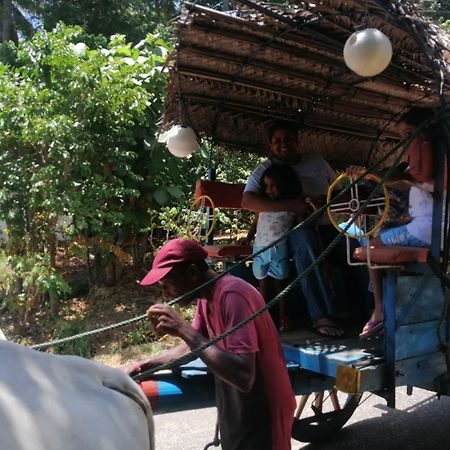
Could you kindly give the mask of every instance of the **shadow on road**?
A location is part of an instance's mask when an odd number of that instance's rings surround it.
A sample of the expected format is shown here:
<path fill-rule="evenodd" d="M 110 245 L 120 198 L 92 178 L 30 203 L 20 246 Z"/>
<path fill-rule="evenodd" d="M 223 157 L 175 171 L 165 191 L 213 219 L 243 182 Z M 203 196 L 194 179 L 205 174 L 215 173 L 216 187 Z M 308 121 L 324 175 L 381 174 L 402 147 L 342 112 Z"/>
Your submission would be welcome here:
<path fill-rule="evenodd" d="M 376 403 L 371 406 L 363 405 L 355 413 L 348 425 L 341 430 L 336 436 L 329 441 L 319 444 L 293 445 L 293 450 L 301 449 L 318 450 L 325 449 L 329 450 L 338 449 L 391 450 L 410 449 L 419 450 L 450 449 L 450 397 L 443 397 L 439 400 L 432 392 L 427 397 L 412 405 L 403 405 L 397 410 L 392 410 L 382 403 Z M 364 418 L 367 413 L 363 411 L 364 407 L 373 410 L 368 412 L 372 417 Z M 381 415 L 373 417 L 375 408 Z"/>

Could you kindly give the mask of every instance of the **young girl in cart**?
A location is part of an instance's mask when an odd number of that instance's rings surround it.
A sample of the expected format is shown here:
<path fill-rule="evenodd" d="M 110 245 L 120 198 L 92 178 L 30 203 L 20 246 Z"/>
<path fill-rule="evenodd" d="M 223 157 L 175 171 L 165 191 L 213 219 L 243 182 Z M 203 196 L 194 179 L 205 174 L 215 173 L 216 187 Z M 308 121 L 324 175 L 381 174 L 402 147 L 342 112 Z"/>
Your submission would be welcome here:
<path fill-rule="evenodd" d="M 253 258 L 253 274 L 259 281 L 259 289 L 266 302 L 282 291 L 287 285 L 290 267 L 290 255 L 286 238 Z M 258 213 L 243 243 L 248 243 L 254 239 L 253 249 L 254 253 L 273 242 L 294 225 L 300 219 L 297 213 L 287 211 Z M 291 199 L 299 197 L 302 192 L 301 183 L 292 167 L 282 164 L 272 164 L 263 174 L 261 179 L 263 192 L 269 199 Z M 287 314 L 285 300 L 281 299 L 279 303 L 279 331 L 285 331 L 292 326 Z"/>
<path fill-rule="evenodd" d="M 406 152 L 406 161 L 408 165 L 404 173 L 400 176 L 388 181 L 386 185 L 398 188 L 409 189 L 409 222 L 404 225 L 391 228 L 382 232 L 375 238 L 370 240 L 370 245 L 375 247 L 388 246 L 431 247 L 432 216 L 433 212 L 433 189 L 434 181 L 432 136 L 430 132 L 430 127 L 426 126 L 417 132 L 418 128 L 424 123 L 431 120 L 434 115 L 433 109 L 415 107 L 402 116 L 397 126 L 397 130 L 401 139 L 407 139 L 414 135 L 413 139 L 409 143 Z M 374 300 L 374 310 L 370 319 L 364 327 L 360 335 L 361 338 L 367 338 L 377 334 L 384 329 L 384 317 L 382 279 L 383 274 L 381 270 L 369 269 L 369 274 L 373 288 Z M 355 178 L 366 170 L 357 166 L 350 166 L 347 170 L 347 175 Z"/>

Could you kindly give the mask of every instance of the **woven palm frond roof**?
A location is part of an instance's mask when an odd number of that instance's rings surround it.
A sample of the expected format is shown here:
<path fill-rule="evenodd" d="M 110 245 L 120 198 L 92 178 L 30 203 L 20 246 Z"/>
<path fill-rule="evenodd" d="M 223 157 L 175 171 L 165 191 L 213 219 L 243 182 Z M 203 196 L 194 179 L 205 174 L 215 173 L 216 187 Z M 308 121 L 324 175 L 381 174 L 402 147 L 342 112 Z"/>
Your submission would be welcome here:
<path fill-rule="evenodd" d="M 412 105 L 435 106 L 448 96 L 449 80 L 448 50 L 450 41 L 443 29 L 427 22 L 417 14 L 411 2 L 395 0 L 346 0 L 290 1 L 282 6 L 247 0 L 233 2 L 239 8 L 225 13 L 187 3 L 176 27 L 176 49 L 173 56 L 167 91 L 163 129 L 179 123 L 188 124 L 201 136 L 224 148 L 246 152 L 267 153 L 267 130 L 273 120 L 282 119 L 303 125 L 300 132 L 301 152 L 319 152 L 336 164 L 367 163 L 388 151 L 395 141 L 394 124 L 396 119 Z M 344 44 L 353 31 L 362 27 L 376 27 L 390 38 L 393 48 L 393 56 L 390 66 L 381 74 L 372 78 L 361 78 L 346 67 L 342 55 Z"/>

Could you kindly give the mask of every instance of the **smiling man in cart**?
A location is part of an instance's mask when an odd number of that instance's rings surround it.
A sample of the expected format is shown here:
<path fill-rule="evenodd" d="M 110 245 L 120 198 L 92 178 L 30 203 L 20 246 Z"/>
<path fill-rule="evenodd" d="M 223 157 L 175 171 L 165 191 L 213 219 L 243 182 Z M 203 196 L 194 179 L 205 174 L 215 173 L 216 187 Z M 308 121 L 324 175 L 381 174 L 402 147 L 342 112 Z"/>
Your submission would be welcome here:
<path fill-rule="evenodd" d="M 325 198 L 329 185 L 336 179 L 336 173 L 319 153 L 299 154 L 298 149 L 298 125 L 289 122 L 277 121 L 271 127 L 268 134 L 272 156 L 257 167 L 249 177 L 243 194 L 242 207 L 255 212 L 293 211 L 302 214 L 309 214 L 313 211 L 305 200 L 305 196 L 320 201 Z M 302 291 L 305 298 L 314 331 L 323 336 L 330 337 L 339 337 L 344 331 L 333 321 L 332 316 L 342 308 L 337 305 L 328 281 L 324 275 L 325 271 L 321 265 L 315 265 L 309 275 L 300 280 Z M 288 236 L 288 245 L 298 274 L 302 273 L 315 262 L 322 251 L 338 234 L 325 215 L 317 219 L 316 226 L 301 227 Z M 295 171 L 303 188 L 303 194 L 294 199 L 274 200 L 263 195 L 261 178 L 266 169 L 272 165 L 281 163 L 291 166 Z M 364 285 L 365 279 L 360 270 L 347 265 L 346 257 L 345 238 L 328 254 L 328 262 L 340 267 L 351 298 L 353 303 L 362 305 L 359 295 L 367 290 Z M 360 311 L 358 319 L 363 319 L 366 311 Z"/>
<path fill-rule="evenodd" d="M 290 443 L 295 401 L 277 331 L 269 313 L 265 311 L 250 322 L 215 344 L 202 351 L 199 355 L 216 378 L 216 393 L 221 441 L 223 450 L 287 450 L 291 448 Z M 188 323 L 170 306 L 163 304 L 154 305 L 148 309 L 148 317 L 157 332 L 180 337 L 184 342 L 154 357 L 127 365 L 124 369 L 132 376 L 185 355 L 225 332 L 263 307 L 265 303 L 258 291 L 242 279 L 227 275 L 179 303 L 185 307 L 197 299 L 197 307 L 192 325 Z M 187 293 L 218 276 L 206 263 L 207 252 L 195 241 L 179 238 L 167 242 L 156 255 L 151 270 L 140 283 L 145 286 L 159 282 L 166 297 L 176 297 Z"/>

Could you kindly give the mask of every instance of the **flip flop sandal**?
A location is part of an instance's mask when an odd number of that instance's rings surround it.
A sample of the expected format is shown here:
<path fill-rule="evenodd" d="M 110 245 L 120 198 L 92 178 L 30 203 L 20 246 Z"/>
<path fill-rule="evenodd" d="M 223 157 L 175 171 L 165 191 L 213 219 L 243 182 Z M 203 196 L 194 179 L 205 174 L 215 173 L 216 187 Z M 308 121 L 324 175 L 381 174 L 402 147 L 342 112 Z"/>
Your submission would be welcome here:
<path fill-rule="evenodd" d="M 379 321 L 375 320 L 369 320 L 365 325 L 362 331 L 359 335 L 359 338 L 364 339 L 365 339 L 378 335 L 384 328 L 384 320 Z"/>

